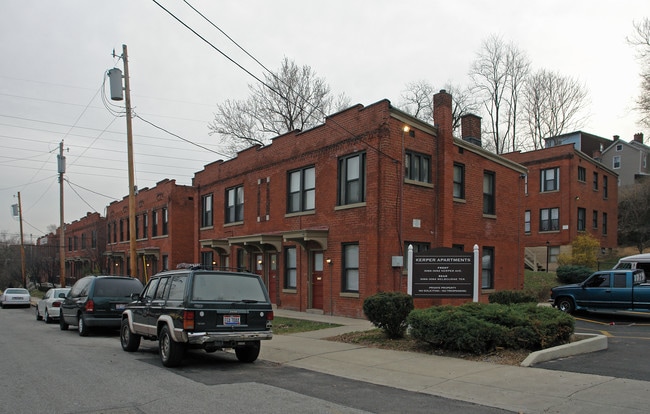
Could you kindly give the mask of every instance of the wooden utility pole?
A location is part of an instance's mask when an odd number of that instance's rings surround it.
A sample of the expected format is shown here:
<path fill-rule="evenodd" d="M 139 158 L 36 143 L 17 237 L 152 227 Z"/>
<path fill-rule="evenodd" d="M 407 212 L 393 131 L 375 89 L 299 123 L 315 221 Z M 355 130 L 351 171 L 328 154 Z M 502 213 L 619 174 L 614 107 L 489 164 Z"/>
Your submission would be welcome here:
<path fill-rule="evenodd" d="M 135 196 L 134 173 L 133 144 L 132 129 L 131 108 L 130 91 L 127 46 L 123 45 L 124 78 L 126 111 L 127 133 L 128 167 L 129 193 L 129 214 L 130 270 L 132 277 L 137 277 L 136 233 L 136 207 Z"/>
<path fill-rule="evenodd" d="M 63 139 L 60 144 L 60 152 L 58 158 L 58 167 L 60 190 L 60 224 L 59 247 L 60 271 L 60 287 L 66 287 L 65 274 L 65 234 L 64 211 L 64 180 L 63 176 L 65 172 L 65 158 L 63 155 Z"/>
<path fill-rule="evenodd" d="M 20 239 L 21 265 L 23 288 L 27 288 L 26 278 L 25 259 L 24 239 L 23 234 L 23 224 L 22 209 L 21 196 L 19 191 L 18 193 L 18 206 L 19 212 L 20 234 Z"/>

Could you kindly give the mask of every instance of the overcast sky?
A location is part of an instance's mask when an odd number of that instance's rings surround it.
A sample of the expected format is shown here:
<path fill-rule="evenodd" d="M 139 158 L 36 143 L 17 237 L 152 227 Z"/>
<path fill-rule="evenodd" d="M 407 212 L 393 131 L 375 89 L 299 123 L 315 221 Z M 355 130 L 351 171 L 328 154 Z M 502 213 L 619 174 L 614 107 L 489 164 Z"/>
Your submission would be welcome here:
<path fill-rule="evenodd" d="M 64 215 L 66 224 L 95 211 L 105 216 L 105 206 L 128 195 L 126 119 L 115 114 L 124 108 L 105 105 L 102 90 L 109 94 L 105 72 L 112 67 L 123 69 L 123 63 L 111 54 L 121 55 L 123 43 L 128 47 L 132 106 L 140 117 L 133 120 L 136 184 L 139 188 L 152 187 L 165 178 L 175 179 L 179 185 L 190 185 L 193 174 L 209 163 L 222 158 L 217 138 L 208 134 L 216 104 L 228 99 L 244 99 L 255 80 L 227 58 L 232 59 L 261 79 L 265 71 L 180 0 L 156 0 L 220 50 L 222 54 L 182 25 L 152 0 L 72 1 L 0 0 L 0 232 L 10 237 L 19 234 L 19 221 L 11 216 L 11 207 L 21 193 L 25 239 L 27 243 L 48 232 L 48 225 L 59 225 L 59 189 L 56 156 L 63 140 L 67 160 Z M 607 138 L 618 135 L 629 141 L 637 131 L 650 135 L 639 126 L 633 107 L 639 88 L 639 62 L 625 38 L 633 33 L 633 23 L 650 16 L 650 3 L 646 0 L 604 1 L 532 1 L 330 0 L 323 2 L 301 0 L 263 1 L 227 0 L 187 1 L 268 68 L 276 70 L 284 56 L 311 68 L 329 83 L 334 93 L 345 93 L 353 104 L 368 105 L 385 98 L 397 105 L 407 82 L 426 80 L 439 90 L 447 82 L 467 86 L 469 68 L 484 40 L 493 33 L 513 42 L 530 57 L 534 69 L 546 68 L 581 80 L 589 91 L 590 102 L 588 118 L 580 130 Z M 149 125 L 143 119 L 182 138 Z"/>

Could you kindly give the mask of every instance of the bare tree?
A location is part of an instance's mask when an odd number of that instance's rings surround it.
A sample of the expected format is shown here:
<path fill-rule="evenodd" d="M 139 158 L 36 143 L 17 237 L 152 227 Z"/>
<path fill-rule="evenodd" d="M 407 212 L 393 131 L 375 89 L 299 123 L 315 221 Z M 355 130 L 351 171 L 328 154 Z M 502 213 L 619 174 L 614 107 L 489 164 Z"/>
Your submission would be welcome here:
<path fill-rule="evenodd" d="M 580 116 L 588 103 L 588 94 L 584 86 L 577 79 L 563 76 L 555 72 L 542 69 L 527 77 L 523 91 L 523 115 L 528 126 L 528 134 L 535 150 L 544 147 L 544 138 L 553 137 L 579 127 L 585 119 Z"/>
<path fill-rule="evenodd" d="M 628 43 L 637 48 L 638 53 L 638 57 L 641 62 L 641 91 L 637 100 L 637 109 L 640 113 L 640 123 L 646 127 L 650 127 L 650 19 L 644 18 L 642 22 L 634 22 L 634 34 L 627 38 Z"/>
<path fill-rule="evenodd" d="M 249 84 L 250 96 L 245 100 L 228 100 L 218 105 L 214 120 L 208 126 L 211 134 L 217 134 L 223 138 L 229 152 L 234 155 L 238 151 L 253 145 L 266 145 L 272 137 L 296 130 L 307 129 L 321 123 L 330 111 L 342 109 L 349 104 L 344 94 L 334 98 L 331 94 L 330 88 L 323 78 L 319 78 L 309 65 L 299 67 L 291 60 L 285 57 L 278 72 L 265 75 L 263 84 Z"/>
<path fill-rule="evenodd" d="M 409 114 L 428 123 L 435 124 L 433 117 L 433 96 L 436 90 L 432 84 L 425 80 L 421 80 L 407 83 L 401 95 L 401 100 L 397 107 Z M 471 113 L 478 114 L 479 106 L 470 90 L 459 85 L 448 83 L 442 88 L 452 95 L 452 125 L 454 133 L 458 133 L 462 116 Z"/>
<path fill-rule="evenodd" d="M 469 74 L 473 83 L 473 90 L 478 94 L 490 122 L 487 133 L 491 136 L 497 153 L 502 153 L 511 148 L 517 149 L 516 134 L 519 94 L 530 67 L 530 62 L 525 53 L 512 43 L 505 43 L 500 37 L 493 35 L 483 42 L 482 47 L 471 67 Z"/>
<path fill-rule="evenodd" d="M 645 180 L 640 183 L 627 187 L 619 189 L 618 237 L 621 244 L 630 244 L 635 245 L 640 253 L 643 253 L 644 249 L 650 245 L 650 180 Z"/>

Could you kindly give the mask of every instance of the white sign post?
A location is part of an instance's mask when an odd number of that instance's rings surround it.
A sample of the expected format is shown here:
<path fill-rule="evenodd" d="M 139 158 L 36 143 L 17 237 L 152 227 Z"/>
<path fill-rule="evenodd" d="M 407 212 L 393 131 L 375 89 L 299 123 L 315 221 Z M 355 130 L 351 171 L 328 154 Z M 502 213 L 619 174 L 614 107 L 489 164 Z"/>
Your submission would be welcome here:
<path fill-rule="evenodd" d="M 473 298 L 473 302 L 479 302 L 479 278 L 481 267 L 480 269 L 479 252 L 479 247 L 476 243 L 473 248 L 474 258 L 474 279 Z"/>

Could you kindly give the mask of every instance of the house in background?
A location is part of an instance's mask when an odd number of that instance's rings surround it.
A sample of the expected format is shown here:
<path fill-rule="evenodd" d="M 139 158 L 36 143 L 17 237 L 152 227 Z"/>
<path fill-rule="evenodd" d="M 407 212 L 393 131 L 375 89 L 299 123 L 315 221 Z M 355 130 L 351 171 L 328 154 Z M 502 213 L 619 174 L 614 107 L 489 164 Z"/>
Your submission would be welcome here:
<path fill-rule="evenodd" d="M 522 239 L 526 249 L 526 267 L 536 270 L 555 270 L 557 266 L 557 257 L 563 253 L 571 254 L 571 242 L 580 234 L 590 234 L 600 242 L 601 249 L 608 252 L 617 247 L 618 177 L 616 173 L 591 156 L 576 148 L 576 142 L 567 139 L 563 145 L 553 145 L 541 150 L 503 154 L 503 156 L 527 167 L 528 173 L 523 201 L 524 217 Z M 584 133 L 566 134 L 574 137 L 583 136 Z"/>
<path fill-rule="evenodd" d="M 650 147 L 644 144 L 643 133 L 637 133 L 629 143 L 615 135 L 614 143 L 602 151 L 601 157 L 602 163 L 610 168 L 618 174 L 619 186 L 621 188 L 632 185 L 644 179 L 650 177 L 650 165 L 648 165 L 648 156 L 650 153 Z"/>
<path fill-rule="evenodd" d="M 602 152 L 612 144 L 612 140 L 581 131 L 576 131 L 548 138 L 545 139 L 545 148 L 549 148 L 569 144 L 573 144 L 575 149 L 592 158 L 598 158 Z"/>
<path fill-rule="evenodd" d="M 269 146 L 247 148 L 231 160 L 214 162 L 195 174 L 193 184 L 198 192 L 198 244 L 196 260 L 213 266 L 242 268 L 258 273 L 266 283 L 273 303 L 282 308 L 363 318 L 363 299 L 382 291 L 406 291 L 407 269 L 403 257 L 409 244 L 418 252 L 440 247 L 456 248 L 470 253 L 477 244 L 481 258 L 480 300 L 485 302 L 489 293 L 499 290 L 520 289 L 523 285 L 523 192 L 526 167 L 480 148 L 480 118 L 470 115 L 463 119 L 461 140 L 452 137 L 452 97 L 442 90 L 434 96 L 434 127 L 394 108 L 387 99 L 368 106 L 358 105 L 328 117 L 325 123 L 306 131 L 294 131 L 275 138 Z M 416 306 L 464 302 L 468 299 L 416 299 Z"/>
<path fill-rule="evenodd" d="M 189 263 L 193 260 L 197 244 L 195 240 L 196 219 L 195 214 L 195 197 L 196 191 L 194 187 L 177 185 L 175 180 L 164 179 L 151 188 L 140 189 L 135 196 L 136 210 L 135 216 L 137 269 L 130 269 L 129 196 L 110 204 L 107 208 L 106 226 L 107 230 L 107 245 L 104 253 L 107 259 L 106 272 L 113 275 L 130 275 L 144 281 L 151 275 L 163 270 L 173 269 L 180 263 Z"/>
<path fill-rule="evenodd" d="M 97 274 L 102 272 L 105 266 L 103 254 L 106 247 L 106 219 L 98 213 L 92 213 L 88 212 L 86 216 L 65 226 L 64 238 L 65 240 L 65 271 L 66 285 L 71 286 L 76 280 L 89 274 Z M 58 236 L 54 240 L 58 240 Z"/>

